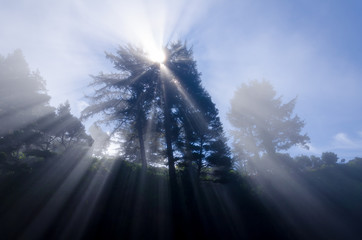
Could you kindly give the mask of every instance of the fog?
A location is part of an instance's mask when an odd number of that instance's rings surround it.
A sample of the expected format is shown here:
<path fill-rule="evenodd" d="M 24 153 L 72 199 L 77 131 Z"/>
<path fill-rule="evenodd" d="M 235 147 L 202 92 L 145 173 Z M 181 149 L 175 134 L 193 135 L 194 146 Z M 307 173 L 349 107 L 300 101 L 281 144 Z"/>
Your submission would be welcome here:
<path fill-rule="evenodd" d="M 104 239 L 108 238 L 161 239 L 250 239 L 357 239 L 361 238 L 361 156 L 362 152 L 360 80 L 361 76 L 360 33 L 345 27 L 357 28 L 361 6 L 357 4 L 325 3 L 287 4 L 280 2 L 262 4 L 251 1 L 131 1 L 65 1 L 50 3 L 42 0 L 31 2 L 23 0 L 16 2 L 5 2 L 0 10 L 0 198 L 0 230 L 6 239 Z"/>

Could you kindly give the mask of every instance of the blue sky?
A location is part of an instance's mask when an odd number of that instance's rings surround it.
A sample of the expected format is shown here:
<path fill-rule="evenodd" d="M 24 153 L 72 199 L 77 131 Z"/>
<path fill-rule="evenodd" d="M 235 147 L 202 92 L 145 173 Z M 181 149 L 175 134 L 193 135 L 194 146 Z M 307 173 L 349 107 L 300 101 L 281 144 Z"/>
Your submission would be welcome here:
<path fill-rule="evenodd" d="M 325 151 L 334 151 L 342 158 L 348 159 L 362 155 L 362 48 L 362 4 L 357 1 L 254 1 L 231 0 L 227 1 L 207 0 L 168 1 L 164 0 L 145 1 L 90 1 L 72 0 L 56 1 L 36 0 L 30 1 L 22 0 L 16 1 L 0 0 L 0 55 L 6 55 L 18 48 L 22 50 L 32 70 L 38 69 L 47 82 L 47 87 L 52 98 L 51 104 L 55 106 L 69 98 L 74 113 L 78 115 L 85 103 L 83 96 L 88 91 L 86 87 L 90 80 L 89 74 L 96 74 L 101 71 L 111 71 L 111 65 L 104 59 L 104 51 L 114 51 L 118 45 L 130 42 L 152 48 L 160 46 L 170 40 L 187 40 L 188 44 L 192 45 L 205 88 L 209 91 L 219 110 L 227 132 L 230 127 L 226 119 L 230 100 L 236 87 L 253 79 L 270 81 L 285 101 L 298 96 L 295 112 L 306 122 L 305 130 L 311 138 L 311 150 L 302 153 L 318 155 Z M 295 147 L 291 152 L 297 154 L 303 151 Z"/>

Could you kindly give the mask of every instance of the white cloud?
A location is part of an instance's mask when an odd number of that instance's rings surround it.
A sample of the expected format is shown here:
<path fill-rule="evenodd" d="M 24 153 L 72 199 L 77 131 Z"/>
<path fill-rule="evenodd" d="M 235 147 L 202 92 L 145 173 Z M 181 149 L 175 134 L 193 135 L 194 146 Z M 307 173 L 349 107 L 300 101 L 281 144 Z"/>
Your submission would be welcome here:
<path fill-rule="evenodd" d="M 347 134 L 343 133 L 337 133 L 333 138 L 333 147 L 337 149 L 362 149 L 362 139 L 351 139 Z"/>

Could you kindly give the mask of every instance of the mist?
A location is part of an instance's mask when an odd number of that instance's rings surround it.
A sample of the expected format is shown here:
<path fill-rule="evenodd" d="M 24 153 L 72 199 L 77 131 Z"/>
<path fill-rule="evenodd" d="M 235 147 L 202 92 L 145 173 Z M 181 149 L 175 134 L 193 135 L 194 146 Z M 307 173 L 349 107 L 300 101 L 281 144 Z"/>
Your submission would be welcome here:
<path fill-rule="evenodd" d="M 262 4 L 251 1 L 146 1 L 66 1 L 51 3 L 42 0 L 31 2 L 24 1 L 4 2 L 0 10 L 0 230 L 5 239 L 206 239 L 360 239 L 362 235 L 360 227 L 362 213 L 361 202 L 362 139 L 360 82 L 361 74 L 360 34 L 357 30 L 361 7 L 359 3 L 284 3 L 280 1 Z"/>

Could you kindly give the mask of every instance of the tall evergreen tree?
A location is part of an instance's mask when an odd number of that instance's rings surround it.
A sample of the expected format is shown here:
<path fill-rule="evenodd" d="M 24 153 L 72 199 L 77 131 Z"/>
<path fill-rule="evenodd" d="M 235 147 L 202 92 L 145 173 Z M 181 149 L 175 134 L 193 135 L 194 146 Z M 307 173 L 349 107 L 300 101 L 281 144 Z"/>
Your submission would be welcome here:
<path fill-rule="evenodd" d="M 113 123 L 115 132 L 122 130 L 127 133 L 123 137 L 127 143 L 133 142 L 137 139 L 138 144 L 124 144 L 125 149 L 133 146 L 134 151 L 139 147 L 139 155 L 143 166 L 147 165 L 146 154 L 147 148 L 160 149 L 156 146 L 162 145 L 162 140 L 151 146 L 147 140 L 151 139 L 149 136 L 165 136 L 164 145 L 171 180 L 175 182 L 176 176 L 175 164 L 179 163 L 189 169 L 197 169 L 198 175 L 205 166 L 218 168 L 222 166 L 226 168 L 231 166 L 230 152 L 225 142 L 221 123 L 218 117 L 218 112 L 209 95 L 201 84 L 200 74 L 197 70 L 196 63 L 193 59 L 191 50 L 184 44 L 179 42 L 168 45 L 164 50 L 167 59 L 162 63 L 152 62 L 143 50 L 135 48 L 129 45 L 125 47 L 120 47 L 116 55 L 107 53 L 107 58 L 111 60 L 118 72 L 109 74 L 101 73 L 93 78 L 92 86 L 96 87 L 95 93 L 89 97 L 92 104 L 83 111 L 83 117 L 89 117 L 101 113 L 105 116 L 99 121 Z"/>
<path fill-rule="evenodd" d="M 87 97 L 90 99 L 91 105 L 82 111 L 82 118 L 87 118 L 101 113 L 104 117 L 98 122 L 102 123 L 111 124 L 114 128 L 113 133 L 128 132 L 123 136 L 125 143 L 135 142 L 136 138 L 138 147 L 133 149 L 139 149 L 140 162 L 145 169 L 147 165 L 145 145 L 145 129 L 147 125 L 147 119 L 150 114 L 155 97 L 157 69 L 151 61 L 146 56 L 145 52 L 141 49 L 128 46 L 119 48 L 116 55 L 108 53 L 106 53 L 106 57 L 113 63 L 114 67 L 119 72 L 107 74 L 101 73 L 97 76 L 93 76 L 93 81 L 90 85 L 96 88 L 93 95 Z"/>
<path fill-rule="evenodd" d="M 179 125 L 180 129 L 178 141 L 182 143 L 177 145 L 182 147 L 180 150 L 184 159 L 183 163 L 187 168 L 196 169 L 197 175 L 200 176 L 203 169 L 207 167 L 216 167 L 219 171 L 229 169 L 231 165 L 230 152 L 225 139 L 222 126 L 218 116 L 218 112 L 207 91 L 202 87 L 200 74 L 197 70 L 196 62 L 192 58 L 192 50 L 187 48 L 186 45 L 179 43 L 173 45 L 174 52 L 170 53 L 171 57 L 164 64 L 171 71 L 174 80 L 169 82 L 174 83 L 174 87 L 177 91 L 172 95 L 175 99 L 175 108 L 174 112 L 178 114 L 177 117 L 181 123 Z"/>

